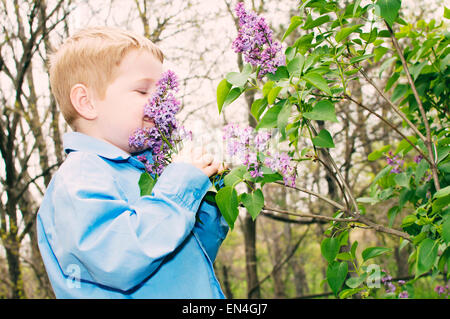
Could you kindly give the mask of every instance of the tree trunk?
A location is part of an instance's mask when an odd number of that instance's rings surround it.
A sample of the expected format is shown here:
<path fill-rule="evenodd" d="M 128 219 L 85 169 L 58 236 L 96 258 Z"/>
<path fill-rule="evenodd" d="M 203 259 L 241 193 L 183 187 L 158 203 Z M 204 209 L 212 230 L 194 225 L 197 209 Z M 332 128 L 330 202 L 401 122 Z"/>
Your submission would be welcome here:
<path fill-rule="evenodd" d="M 243 219 L 244 244 L 245 246 L 246 273 L 247 283 L 247 299 L 256 299 L 261 298 L 258 275 L 257 272 L 256 244 L 256 221 L 253 221 L 250 214 L 246 213 Z"/>

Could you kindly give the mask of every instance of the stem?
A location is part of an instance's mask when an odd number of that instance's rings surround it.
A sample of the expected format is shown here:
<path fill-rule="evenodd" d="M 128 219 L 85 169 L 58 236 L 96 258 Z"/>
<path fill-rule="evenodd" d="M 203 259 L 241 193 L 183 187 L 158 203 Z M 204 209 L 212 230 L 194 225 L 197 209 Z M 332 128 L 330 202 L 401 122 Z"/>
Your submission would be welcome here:
<path fill-rule="evenodd" d="M 274 183 L 297 190 L 314 196 L 328 203 L 338 209 L 344 211 L 346 211 L 345 207 L 342 205 L 318 193 L 308 190 L 308 189 L 296 186 L 290 186 L 283 184 L 285 183 L 278 182 L 274 182 Z"/>
<path fill-rule="evenodd" d="M 354 217 L 357 218 L 360 214 L 358 206 L 351 190 L 348 184 L 345 180 L 329 152 L 326 148 L 323 148 L 323 152 L 327 155 L 328 160 L 331 164 L 335 170 L 336 173 L 341 181 L 343 186 L 347 192 L 353 205 L 356 212 L 356 214 L 351 211 L 350 206 L 346 211 Z M 317 133 L 315 129 L 311 125 L 311 128 L 313 131 L 316 136 L 318 134 Z"/>
<path fill-rule="evenodd" d="M 299 217 L 303 217 L 316 219 L 329 221 L 342 222 L 355 222 L 358 220 L 356 219 L 336 218 L 331 217 L 327 216 L 313 214 L 305 213 L 295 213 L 270 207 L 264 206 L 262 210 L 266 210 L 275 212 L 288 215 Z"/>
<path fill-rule="evenodd" d="M 408 81 L 413 92 L 415 98 L 417 102 L 420 113 L 425 127 L 426 133 L 426 138 L 424 141 L 428 151 L 430 167 L 433 175 L 434 184 L 437 191 L 440 190 L 439 180 L 438 177 L 436 163 L 435 165 L 434 153 L 432 149 L 432 143 L 430 127 L 425 111 L 418 93 L 409 71 L 407 64 L 397 40 L 396 39 L 393 31 L 389 24 L 385 22 L 387 27 L 393 44 L 401 61 L 404 70 Z"/>

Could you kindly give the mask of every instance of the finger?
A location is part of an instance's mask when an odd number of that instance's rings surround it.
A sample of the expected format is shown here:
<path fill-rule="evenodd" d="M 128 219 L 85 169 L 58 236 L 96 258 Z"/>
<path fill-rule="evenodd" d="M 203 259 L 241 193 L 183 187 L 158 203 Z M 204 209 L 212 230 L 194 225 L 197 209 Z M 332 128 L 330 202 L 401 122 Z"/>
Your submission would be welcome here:
<path fill-rule="evenodd" d="M 209 154 L 205 154 L 202 156 L 202 160 L 205 165 L 205 166 L 209 166 L 210 165 L 214 162 L 214 158 L 213 155 L 212 155 L 208 153 Z"/>
<path fill-rule="evenodd" d="M 217 173 L 218 168 L 219 166 L 219 162 L 215 161 L 212 164 L 204 168 L 204 171 L 209 177 L 216 173 Z"/>

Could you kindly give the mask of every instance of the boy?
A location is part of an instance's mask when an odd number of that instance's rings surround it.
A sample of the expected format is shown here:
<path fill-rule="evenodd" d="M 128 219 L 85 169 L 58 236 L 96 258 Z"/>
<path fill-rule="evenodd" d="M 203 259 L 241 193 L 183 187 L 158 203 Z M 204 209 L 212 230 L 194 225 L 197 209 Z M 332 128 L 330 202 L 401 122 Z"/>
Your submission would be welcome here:
<path fill-rule="evenodd" d="M 128 138 L 136 128 L 154 126 L 152 119 L 143 119 L 144 106 L 151 95 L 162 72 L 163 54 L 149 39 L 125 31 L 109 28 L 87 28 L 70 37 L 50 59 L 50 86 L 65 119 L 74 131 L 64 135 L 64 148 L 68 156 L 56 173 L 48 187 L 37 216 L 38 243 L 48 275 L 57 298 L 224 298 L 212 266 L 218 250 L 228 231 L 228 227 L 217 208 L 202 200 L 211 185 L 210 176 L 224 169 L 212 156 L 192 147 L 183 149 L 164 170 L 153 189 L 152 196 L 140 196 L 138 181 L 145 166 L 131 154 Z"/>

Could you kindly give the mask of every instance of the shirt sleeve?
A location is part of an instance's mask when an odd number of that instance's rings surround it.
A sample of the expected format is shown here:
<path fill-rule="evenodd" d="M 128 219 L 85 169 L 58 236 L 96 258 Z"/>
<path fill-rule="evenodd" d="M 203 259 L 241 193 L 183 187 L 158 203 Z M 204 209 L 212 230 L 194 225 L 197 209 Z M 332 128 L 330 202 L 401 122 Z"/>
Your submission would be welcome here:
<path fill-rule="evenodd" d="M 126 291 L 139 284 L 156 270 L 166 256 L 173 252 L 183 242 L 193 229 L 195 222 L 195 215 L 204 196 L 211 184 L 207 176 L 199 169 L 189 164 L 175 163 L 168 165 L 154 186 L 152 196 L 143 196 L 133 203 L 127 201 L 120 186 L 104 167 L 91 159 L 84 167 L 93 167 L 81 174 L 59 177 L 59 185 L 55 185 L 56 193 L 53 197 L 55 214 L 54 221 L 56 238 L 52 240 L 53 250 L 63 270 L 75 260 L 81 267 L 81 280 L 92 281 L 109 287 Z"/>
<path fill-rule="evenodd" d="M 229 227 L 225 220 L 222 216 L 218 208 L 215 204 L 203 200 L 198 211 L 197 220 L 194 227 L 194 232 L 198 237 L 202 245 L 206 251 L 211 261 L 214 262 L 219 248 L 228 233 Z"/>

